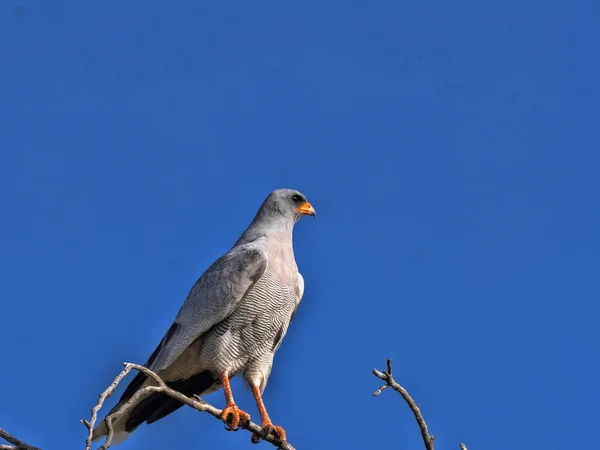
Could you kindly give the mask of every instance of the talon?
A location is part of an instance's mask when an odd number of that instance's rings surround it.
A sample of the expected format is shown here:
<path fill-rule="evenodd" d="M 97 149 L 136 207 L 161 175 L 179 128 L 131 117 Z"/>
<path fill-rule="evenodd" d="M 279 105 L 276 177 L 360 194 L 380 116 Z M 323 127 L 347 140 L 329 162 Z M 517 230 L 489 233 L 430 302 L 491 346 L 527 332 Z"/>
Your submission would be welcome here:
<path fill-rule="evenodd" d="M 282 442 L 286 442 L 286 434 L 282 427 L 273 425 L 271 422 L 262 424 L 263 435 L 261 437 L 257 434 L 253 434 L 251 438 L 251 443 L 258 443 L 262 438 L 267 436 L 271 433 L 277 439 Z"/>
<path fill-rule="evenodd" d="M 285 442 L 286 440 L 286 434 L 283 428 L 279 426 L 274 426 L 274 430 L 272 432 L 281 442 Z"/>
<path fill-rule="evenodd" d="M 250 417 L 248 413 L 242 411 L 234 404 L 230 404 L 222 411 L 220 419 L 226 424 L 225 429 L 229 431 L 238 431 L 240 423 L 246 424 L 250 421 Z"/>

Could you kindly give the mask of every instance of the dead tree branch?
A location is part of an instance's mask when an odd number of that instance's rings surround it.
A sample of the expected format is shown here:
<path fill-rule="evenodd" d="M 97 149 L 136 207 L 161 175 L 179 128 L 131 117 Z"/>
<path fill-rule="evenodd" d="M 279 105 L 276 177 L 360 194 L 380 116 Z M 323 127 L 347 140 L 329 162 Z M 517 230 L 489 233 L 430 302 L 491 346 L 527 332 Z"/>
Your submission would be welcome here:
<path fill-rule="evenodd" d="M 4 445 L 0 444 L 0 450 L 41 450 L 38 448 L 30 445 L 16 438 L 4 430 L 0 428 L 0 437 L 13 445 Z"/>
<path fill-rule="evenodd" d="M 420 408 L 404 388 L 398 383 L 394 379 L 392 375 L 392 366 L 391 359 L 387 358 L 387 371 L 381 372 L 375 369 L 373 370 L 373 374 L 380 379 L 386 382 L 386 384 L 380 387 L 377 391 L 373 393 L 373 396 L 377 396 L 385 389 L 389 387 L 400 393 L 411 409 L 419 426 L 426 450 L 434 450 L 434 441 L 435 437 L 430 435 L 425 421 L 421 413 Z"/>
<path fill-rule="evenodd" d="M 429 434 L 428 428 L 419 407 L 409 394 L 392 376 L 392 366 L 391 359 L 387 358 L 387 371 L 381 372 L 375 369 L 373 370 L 373 374 L 378 378 L 382 380 L 386 383 L 373 393 L 373 396 L 377 396 L 387 388 L 390 387 L 400 394 L 404 399 L 413 413 L 420 429 L 423 440 L 426 450 L 434 450 L 434 443 L 435 437 Z M 460 446 L 461 450 L 467 450 L 466 446 L 461 443 Z"/>
<path fill-rule="evenodd" d="M 103 405 L 104 401 L 110 396 L 121 381 L 132 370 L 137 370 L 152 378 L 157 385 L 145 387 L 139 390 L 124 404 L 116 411 L 105 418 L 108 430 L 108 434 L 105 443 L 97 450 L 106 450 L 111 446 L 114 433 L 112 427 L 112 423 L 116 418 L 125 413 L 141 400 L 156 392 L 161 392 L 173 398 L 198 411 L 206 412 L 220 420 L 222 411 L 196 396 L 192 397 L 188 397 L 175 390 L 169 388 L 163 380 L 154 372 L 143 366 L 131 363 L 125 363 L 123 371 L 117 376 L 113 382 L 99 397 L 97 404 L 92 408 L 90 421 L 81 420 L 88 430 L 85 449 L 91 450 L 91 445 L 92 435 L 97 419 L 98 412 Z M 293 446 L 287 442 L 281 442 L 271 434 L 266 435 L 260 426 L 252 422 L 245 424 L 240 423 L 240 427 L 260 436 L 267 442 L 272 444 L 282 450 L 295 450 Z"/>

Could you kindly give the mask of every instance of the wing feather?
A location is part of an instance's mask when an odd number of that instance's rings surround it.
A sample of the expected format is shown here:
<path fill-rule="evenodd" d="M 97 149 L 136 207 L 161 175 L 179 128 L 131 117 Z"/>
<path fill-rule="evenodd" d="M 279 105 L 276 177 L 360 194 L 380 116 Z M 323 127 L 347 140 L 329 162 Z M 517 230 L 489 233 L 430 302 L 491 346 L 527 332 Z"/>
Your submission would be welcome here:
<path fill-rule="evenodd" d="M 222 321 L 234 311 L 239 302 L 261 277 L 267 268 L 267 256 L 262 250 L 246 246 L 234 247 L 234 248 L 213 263 L 202 275 L 191 289 L 174 322 L 177 326 L 171 328 L 171 336 L 165 337 L 159 351 L 149 365 L 150 369 L 156 371 L 162 370 L 174 362 L 186 348 L 214 325 Z"/>

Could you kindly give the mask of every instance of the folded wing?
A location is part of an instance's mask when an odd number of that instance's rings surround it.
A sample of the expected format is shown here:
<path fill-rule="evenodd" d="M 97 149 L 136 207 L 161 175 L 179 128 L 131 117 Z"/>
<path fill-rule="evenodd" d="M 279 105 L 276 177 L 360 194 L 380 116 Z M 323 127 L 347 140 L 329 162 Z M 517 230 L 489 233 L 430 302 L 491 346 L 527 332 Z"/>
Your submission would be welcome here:
<path fill-rule="evenodd" d="M 213 263 L 199 279 L 190 291 L 173 324 L 146 365 L 155 372 L 164 369 L 174 362 L 186 348 L 214 325 L 222 321 L 232 313 L 240 301 L 265 272 L 267 265 L 267 258 L 262 250 L 246 246 L 241 246 L 231 250 Z"/>

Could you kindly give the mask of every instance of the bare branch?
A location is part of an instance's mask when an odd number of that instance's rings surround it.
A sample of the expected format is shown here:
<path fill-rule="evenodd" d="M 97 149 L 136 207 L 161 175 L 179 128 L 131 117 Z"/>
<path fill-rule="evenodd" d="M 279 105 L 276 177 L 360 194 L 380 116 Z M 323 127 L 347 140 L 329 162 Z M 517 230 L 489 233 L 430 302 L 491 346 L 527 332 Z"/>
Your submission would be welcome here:
<path fill-rule="evenodd" d="M 387 371 L 381 372 L 375 369 L 373 370 L 373 374 L 378 378 L 386 382 L 372 395 L 377 396 L 387 388 L 390 387 L 402 395 L 404 399 L 413 413 L 419 426 L 426 450 L 434 450 L 434 444 L 435 436 L 430 435 L 425 421 L 419 407 L 406 390 L 398 383 L 394 379 L 392 373 L 392 363 L 390 358 L 387 359 Z M 464 443 L 460 443 L 460 450 L 468 450 Z"/>
<path fill-rule="evenodd" d="M 92 415 L 90 421 L 85 420 L 81 420 L 88 430 L 88 437 L 86 440 L 86 450 L 91 450 L 91 438 L 97 417 L 98 410 L 101 408 L 104 402 L 112 393 L 121 380 L 133 369 L 139 371 L 152 378 L 157 384 L 157 386 L 147 386 L 139 390 L 124 404 L 116 411 L 105 418 L 107 426 L 108 432 L 106 442 L 97 450 L 107 450 L 112 444 L 113 433 L 112 424 L 116 418 L 125 413 L 142 399 L 156 392 L 161 392 L 173 398 L 198 411 L 206 412 L 220 420 L 222 411 L 196 396 L 192 397 L 188 397 L 177 391 L 168 387 L 162 379 L 154 372 L 143 366 L 131 363 L 125 363 L 125 368 L 115 379 L 111 385 L 100 396 L 98 402 L 92 410 Z M 240 427 L 260 436 L 267 442 L 272 444 L 282 450 L 295 450 L 293 446 L 287 442 L 281 442 L 271 434 L 266 435 L 260 426 L 252 422 L 245 424 L 240 422 Z"/>
<path fill-rule="evenodd" d="M 113 382 L 99 397 L 97 404 L 92 408 L 90 421 L 84 420 L 79 421 L 84 424 L 88 430 L 88 435 L 86 439 L 86 450 L 91 450 L 92 435 L 94 430 L 98 412 L 103 405 L 104 401 L 109 397 L 110 397 L 121 380 L 131 371 L 132 367 L 125 363 L 125 367 L 121 373 L 117 376 Z"/>
<path fill-rule="evenodd" d="M 392 375 L 392 366 L 391 359 L 387 358 L 387 371 L 381 372 L 375 369 L 373 370 L 373 374 L 378 378 L 386 382 L 386 384 L 381 387 L 375 392 L 374 391 L 373 396 L 378 396 L 385 388 L 390 387 L 399 393 L 400 393 L 411 409 L 419 426 L 426 450 L 434 450 L 434 441 L 435 437 L 430 435 L 425 421 L 419 407 L 405 389 L 398 383 L 394 379 Z"/>
<path fill-rule="evenodd" d="M 41 450 L 38 448 L 30 445 L 16 438 L 4 430 L 0 428 L 0 437 L 8 442 L 14 445 L 0 445 L 0 450 Z"/>

